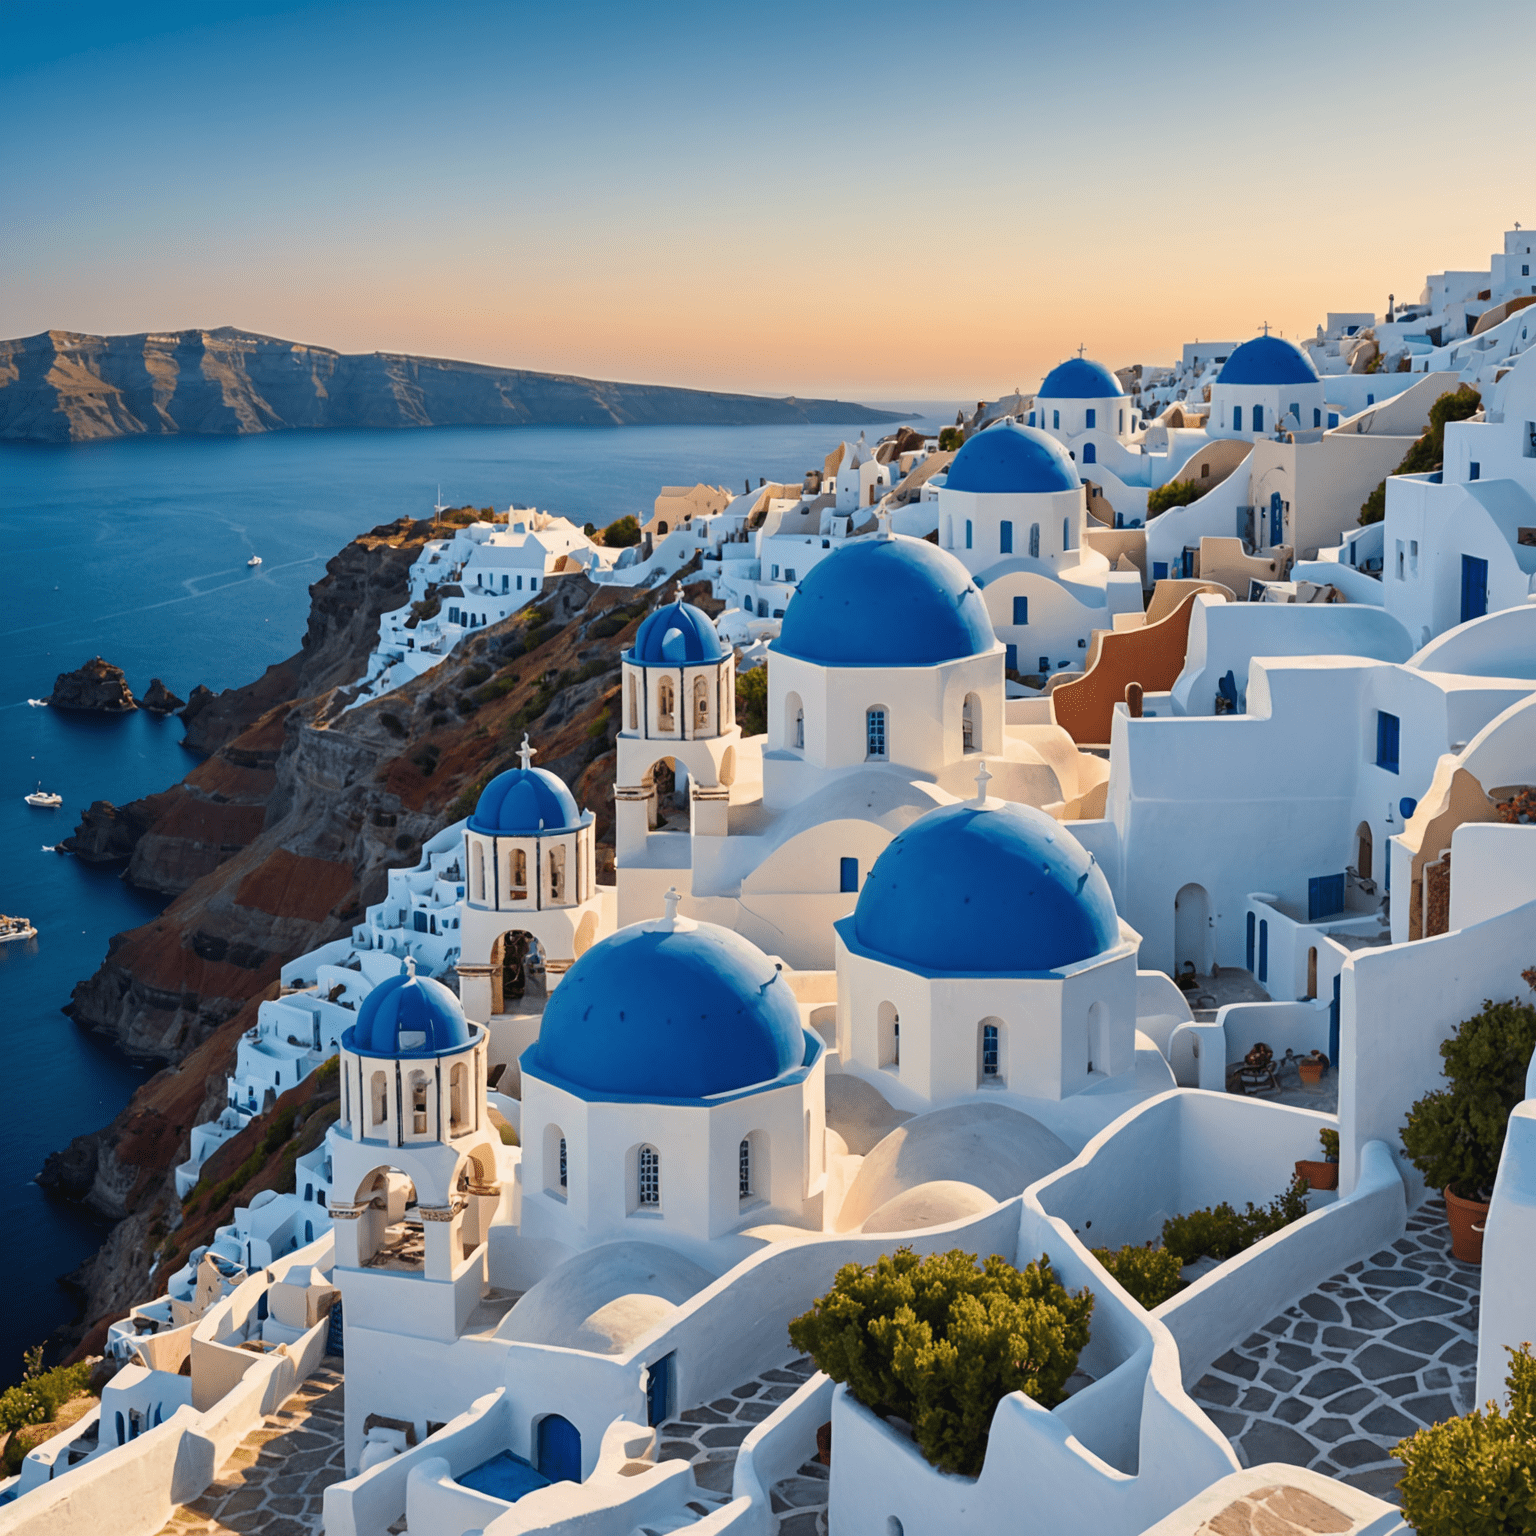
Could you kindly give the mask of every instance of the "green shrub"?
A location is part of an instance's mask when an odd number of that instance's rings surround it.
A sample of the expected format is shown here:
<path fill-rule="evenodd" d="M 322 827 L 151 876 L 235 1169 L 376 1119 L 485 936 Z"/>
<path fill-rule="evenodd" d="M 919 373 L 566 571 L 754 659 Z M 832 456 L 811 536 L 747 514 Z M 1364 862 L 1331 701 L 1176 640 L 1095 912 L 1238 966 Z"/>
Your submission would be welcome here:
<path fill-rule="evenodd" d="M 637 545 L 641 540 L 642 535 L 639 523 L 634 515 L 625 515 L 615 520 L 605 527 L 601 536 L 601 543 L 610 548 L 622 548 Z"/>
<path fill-rule="evenodd" d="M 1326 1127 L 1319 1130 L 1319 1137 L 1325 1160 L 1335 1162 L 1339 1161 L 1340 1151 L 1340 1141 L 1339 1132 L 1335 1129 Z"/>
<path fill-rule="evenodd" d="M 743 736 L 763 735 L 767 728 L 767 667 L 761 664 L 745 672 L 738 672 L 736 676 L 736 693 L 737 717 Z"/>
<path fill-rule="evenodd" d="M 1482 1013 L 1461 1023 L 1439 1048 L 1450 1087 L 1424 1094 L 1410 1109 L 1400 1136 L 1408 1156 L 1433 1190 L 1451 1186 L 1465 1199 L 1487 1199 L 1496 1174 L 1510 1111 L 1523 1099 L 1526 1071 L 1536 1045 L 1536 1007 L 1511 1001 L 1496 1004 L 1486 1000 Z"/>
<path fill-rule="evenodd" d="M 1187 505 L 1200 498 L 1208 487 L 1195 480 L 1176 480 L 1149 491 L 1147 502 L 1147 514 L 1148 518 L 1174 508 Z"/>
<path fill-rule="evenodd" d="M 1181 1265 L 1192 1263 L 1205 1255 L 1222 1262 L 1252 1246 L 1307 1214 L 1307 1183 L 1298 1176 L 1286 1191 L 1267 1206 L 1259 1207 L 1250 1202 L 1241 1213 L 1227 1202 L 1166 1220 L 1163 1229 L 1163 1247 L 1177 1256 Z"/>
<path fill-rule="evenodd" d="M 957 451 L 964 441 L 964 433 L 960 427 L 952 425 L 941 429 L 938 438 L 938 450 L 942 452 Z"/>
<path fill-rule="evenodd" d="M 1521 1536 L 1536 1529 L 1536 1364 L 1528 1343 L 1512 1351 L 1507 1381 L 1511 1403 L 1507 1415 L 1495 1404 L 1417 1431 L 1393 1448 L 1406 1469 L 1398 1484 L 1404 1517 L 1421 1536 Z"/>
<path fill-rule="evenodd" d="M 1110 1275 L 1144 1308 L 1150 1311 L 1175 1294 L 1183 1284 L 1181 1275 L 1182 1263 L 1179 1257 L 1168 1249 L 1149 1243 L 1142 1245 L 1126 1245 L 1117 1251 L 1106 1248 L 1097 1248 L 1091 1251 Z"/>
<path fill-rule="evenodd" d="M 1456 390 L 1441 395 L 1431 407 L 1429 414 L 1430 426 L 1409 449 L 1393 474 L 1402 475 L 1429 473 L 1442 468 L 1444 453 L 1444 429 L 1447 422 L 1466 420 L 1482 406 L 1478 390 L 1463 384 Z M 1361 506 L 1358 522 L 1364 527 L 1384 519 L 1386 481 L 1382 480 Z"/>
<path fill-rule="evenodd" d="M 492 674 L 492 667 L 482 662 L 476 662 L 467 667 L 463 675 L 463 682 L 466 687 L 476 686 L 486 681 Z"/>
<path fill-rule="evenodd" d="M 1021 1390 L 1048 1408 L 1063 1400 L 1065 1386 L 1088 1339 L 1094 1297 L 1086 1289 L 1070 1295 L 1055 1279 L 1046 1256 L 1021 1271 L 994 1255 L 978 1267 L 975 1256 L 957 1250 L 920 1259 L 910 1248 L 901 1248 L 868 1267 L 850 1264 L 838 1270 L 833 1289 L 789 1325 L 790 1340 L 834 1380 L 845 1383 L 872 1412 L 909 1421 L 925 1458 L 942 1470 L 974 1477 L 981 1471 L 995 1407 L 1009 1393 Z"/>
<path fill-rule="evenodd" d="M 40 1351 L 28 1351 L 25 1357 L 27 1373 L 21 1382 L 0 1393 L 0 1433 L 8 1434 L 24 1426 L 49 1422 L 64 1402 L 88 1389 L 91 1367 L 89 1361 L 40 1371 Z"/>

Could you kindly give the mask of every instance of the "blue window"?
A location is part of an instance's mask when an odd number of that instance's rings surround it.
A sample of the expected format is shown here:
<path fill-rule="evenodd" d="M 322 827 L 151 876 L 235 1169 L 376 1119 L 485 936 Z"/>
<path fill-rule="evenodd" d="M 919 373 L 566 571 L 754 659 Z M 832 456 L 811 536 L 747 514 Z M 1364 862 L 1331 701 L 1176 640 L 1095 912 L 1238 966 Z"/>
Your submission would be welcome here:
<path fill-rule="evenodd" d="M 1028 425 L 1032 427 L 1036 426 L 1036 413 L 1032 410 L 1028 416 Z"/>
<path fill-rule="evenodd" d="M 1468 479 L 1474 481 L 1480 479 L 1480 462 L 1472 460 L 1469 464 L 1469 470 Z"/>
<path fill-rule="evenodd" d="M 1064 551 L 1072 549 L 1071 536 L 1071 519 L 1066 517 L 1063 521 L 1062 534 L 1062 547 Z"/>
<path fill-rule="evenodd" d="M 1301 413 L 1299 403 L 1293 402 L 1290 406 L 1290 413 L 1299 425 L 1301 421 Z"/>
<path fill-rule="evenodd" d="M 982 1027 L 982 1074 L 984 1078 L 997 1076 L 999 1055 L 998 1048 L 998 1030 L 996 1025 L 987 1024 Z"/>
<path fill-rule="evenodd" d="M 1053 420 L 1052 424 L 1054 429 L 1059 429 L 1060 425 L 1060 414 L 1059 410 L 1053 410 Z"/>
<path fill-rule="evenodd" d="M 1233 412 L 1232 429 L 1235 431 L 1241 431 L 1243 427 L 1243 414 L 1241 406 L 1233 406 Z"/>
<path fill-rule="evenodd" d="M 1269 542 L 1271 546 L 1279 546 L 1283 540 L 1283 520 L 1284 504 L 1279 491 L 1271 494 L 1269 513 Z"/>
<path fill-rule="evenodd" d="M 882 708 L 871 708 L 866 713 L 866 729 L 867 757 L 874 759 L 884 759 L 887 755 L 887 722 L 886 711 Z"/>
<path fill-rule="evenodd" d="M 1086 464 L 1092 464 L 1096 463 L 1096 444 L 1089 442 L 1084 445 L 1083 454 L 1083 462 Z"/>
<path fill-rule="evenodd" d="M 752 1195 L 751 1138 L 744 1138 L 739 1142 L 738 1155 L 738 1196 L 744 1199 Z"/>
<path fill-rule="evenodd" d="M 1048 656 L 1043 655 L 1038 658 L 1038 672 L 1043 675 L 1050 673 L 1050 661 Z"/>
<path fill-rule="evenodd" d="M 1007 644 L 1005 648 L 1005 669 L 1010 672 L 1018 672 L 1018 649 L 1016 644 Z"/>
<path fill-rule="evenodd" d="M 1308 907 L 1308 922 L 1316 922 L 1344 910 L 1345 876 L 1341 873 L 1323 877 L 1313 877 L 1309 880 Z"/>
<path fill-rule="evenodd" d="M 1328 427 L 1332 429 L 1337 427 L 1339 423 L 1339 415 L 1335 412 L 1328 413 Z"/>
<path fill-rule="evenodd" d="M 1168 563 L 1164 561 L 1153 561 L 1153 576 L 1154 582 L 1168 578 Z"/>
<path fill-rule="evenodd" d="M 568 1165 L 567 1142 L 566 1138 L 562 1136 L 559 1140 L 558 1156 L 559 1172 L 559 1188 L 568 1189 Z"/>
<path fill-rule="evenodd" d="M 999 546 L 1001 554 L 1011 554 L 1013 550 L 1013 525 L 1011 520 L 1001 520 L 999 530 Z"/>
<path fill-rule="evenodd" d="M 1399 770 L 1400 722 L 1398 716 L 1382 711 L 1377 712 L 1377 746 L 1376 765 L 1396 774 Z"/>
<path fill-rule="evenodd" d="M 1031 524 L 1028 547 L 1029 557 L 1038 559 L 1040 554 L 1040 530 L 1039 523 Z"/>
<path fill-rule="evenodd" d="M 1462 561 L 1461 608 L 1461 623 L 1483 616 L 1487 611 L 1487 579 L 1488 565 L 1486 559 L 1463 555 Z"/>
<path fill-rule="evenodd" d="M 1315 408 L 1313 412 L 1313 425 L 1315 429 L 1321 426 L 1321 417 L 1322 413 L 1320 408 Z"/>
<path fill-rule="evenodd" d="M 638 1176 L 637 1203 L 641 1206 L 659 1207 L 659 1154 L 653 1147 L 645 1146 L 640 1149 L 638 1160 Z"/>
<path fill-rule="evenodd" d="M 1375 400 L 1374 393 L 1368 393 L 1367 398 L 1367 406 L 1374 405 Z"/>
<path fill-rule="evenodd" d="M 1012 600 L 1012 621 L 1014 625 L 1027 625 L 1029 621 L 1028 616 L 1028 596 L 1015 596 Z"/>
<path fill-rule="evenodd" d="M 1256 433 L 1263 431 L 1263 407 L 1256 404 L 1252 409 L 1252 430 Z"/>
<path fill-rule="evenodd" d="M 841 857 L 840 862 L 840 891 L 844 893 L 851 893 L 858 891 L 858 880 L 859 876 L 858 861 L 857 857 Z"/>
<path fill-rule="evenodd" d="M 1085 427 L 1093 430 L 1096 426 L 1096 410 L 1091 408 L 1086 410 L 1085 415 Z"/>
<path fill-rule="evenodd" d="M 523 578 L 520 573 L 516 578 L 516 590 L 521 591 L 523 588 Z"/>
<path fill-rule="evenodd" d="M 1268 921 L 1262 918 L 1259 923 L 1259 937 L 1257 978 L 1260 983 L 1267 983 L 1268 961 Z"/>
<path fill-rule="evenodd" d="M 1125 414 L 1122 409 L 1118 414 L 1118 433 L 1123 434 L 1125 430 Z"/>
<path fill-rule="evenodd" d="M 654 1427 L 660 1425 L 670 1416 L 672 1409 L 672 1394 L 671 1387 L 675 1355 L 670 1353 L 648 1367 L 647 1392 L 647 1424 Z M 744 1141 L 742 1147 L 749 1145 Z"/>
<path fill-rule="evenodd" d="M 966 549 L 971 549 L 973 545 L 973 529 L 971 519 L 966 519 L 965 524 L 964 543 Z"/>
<path fill-rule="evenodd" d="M 1250 910 L 1246 917 L 1246 969 L 1253 973 L 1255 962 L 1256 924 L 1256 915 Z"/>

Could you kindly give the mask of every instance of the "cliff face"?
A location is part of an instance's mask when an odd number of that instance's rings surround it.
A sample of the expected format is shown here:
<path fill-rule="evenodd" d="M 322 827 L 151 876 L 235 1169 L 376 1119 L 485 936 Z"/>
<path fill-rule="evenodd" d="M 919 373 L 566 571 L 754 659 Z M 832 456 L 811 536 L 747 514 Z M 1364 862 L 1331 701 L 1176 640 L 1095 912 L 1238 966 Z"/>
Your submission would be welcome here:
<path fill-rule="evenodd" d="M 74 671 L 58 674 L 49 702 L 55 708 L 82 712 L 123 713 L 132 711 L 138 707 L 121 669 L 96 656 Z"/>
<path fill-rule="evenodd" d="M 357 648 L 373 634 L 395 562 L 408 564 L 425 524 L 383 529 L 343 551 L 317 586 L 304 650 L 250 686 L 204 701 L 192 721 L 213 753 L 178 786 L 118 812 L 117 848 L 132 844 L 129 878 L 183 883 L 176 900 L 154 921 L 115 939 L 100 970 L 76 989 L 71 1009 L 78 1022 L 106 1033 L 130 1051 L 169 1062 L 112 1123 L 50 1158 L 41 1178 L 47 1188 L 120 1220 L 101 1251 L 77 1275 L 87 1328 L 156 1291 L 147 1270 L 159 1245 L 169 1268 L 259 1185 L 228 1192 L 217 1207 L 196 1196 L 183 1213 L 170 1172 L 187 1155 L 190 1126 L 217 1113 L 241 1032 L 253 1025 L 261 997 L 274 994 L 281 963 L 345 933 L 386 887 L 386 869 L 415 860 L 422 840 L 469 810 L 482 782 L 513 762 L 524 729 L 539 752 L 538 762 L 567 778 L 579 801 L 597 812 L 599 838 L 610 841 L 620 654 L 659 595 L 595 587 L 582 576 L 561 577 L 535 607 L 477 635 L 430 673 L 383 699 L 342 714 L 363 661 Z M 268 1136 L 281 1106 L 259 1121 Z"/>
<path fill-rule="evenodd" d="M 227 328 L 107 337 L 57 331 L 0 343 L 0 439 L 80 441 L 146 433 L 242 434 L 290 428 L 462 425 L 544 425 L 878 423 L 900 419 L 891 413 L 833 400 L 797 400 L 613 382 L 452 361 L 381 353 L 350 355 Z"/>

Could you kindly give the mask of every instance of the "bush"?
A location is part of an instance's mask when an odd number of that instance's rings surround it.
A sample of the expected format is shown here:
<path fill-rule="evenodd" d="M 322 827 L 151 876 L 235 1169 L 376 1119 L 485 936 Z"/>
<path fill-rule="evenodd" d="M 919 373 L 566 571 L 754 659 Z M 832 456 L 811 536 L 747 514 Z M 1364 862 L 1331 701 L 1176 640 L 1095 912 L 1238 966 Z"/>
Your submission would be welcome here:
<path fill-rule="evenodd" d="M 1536 1044 L 1536 1007 L 1511 1001 L 1497 1004 L 1487 1001 L 1481 1014 L 1463 1022 L 1439 1048 L 1450 1087 L 1425 1094 L 1411 1107 L 1401 1134 L 1404 1149 L 1431 1188 L 1451 1187 L 1468 1200 L 1486 1200 L 1494 1182 L 1510 1112 L 1523 1099 L 1526 1071 Z"/>
<path fill-rule="evenodd" d="M 958 450 L 964 440 L 964 433 L 960 427 L 951 425 L 941 429 L 938 438 L 938 451 L 949 452 Z"/>
<path fill-rule="evenodd" d="M 1181 1265 L 1192 1263 L 1206 1255 L 1221 1262 L 1252 1246 L 1307 1214 L 1307 1181 L 1297 1177 L 1285 1192 L 1265 1207 L 1257 1207 L 1250 1201 L 1242 1213 L 1225 1201 L 1215 1206 L 1168 1219 L 1163 1226 L 1163 1247 L 1177 1256 Z"/>
<path fill-rule="evenodd" d="M 1338 1162 L 1340 1154 L 1340 1141 L 1339 1132 L 1335 1129 L 1325 1127 L 1319 1130 L 1319 1137 L 1325 1161 Z"/>
<path fill-rule="evenodd" d="M 1049 1409 L 1064 1398 L 1064 1388 L 1088 1339 L 1094 1298 L 1086 1289 L 1070 1295 L 1055 1279 L 1046 1256 L 1021 1271 L 994 1255 L 978 1268 L 975 1256 L 957 1250 L 920 1259 L 910 1248 L 901 1248 L 866 1268 L 852 1263 L 839 1269 L 832 1290 L 788 1326 L 791 1342 L 876 1414 L 907 1420 L 926 1459 L 942 1470 L 974 1477 L 981 1472 L 995 1406 L 1007 1394 L 1021 1390 Z"/>
<path fill-rule="evenodd" d="M 617 548 L 631 547 L 640 543 L 642 535 L 638 520 L 632 515 L 625 515 L 615 520 L 605 527 L 601 536 L 601 541 L 606 547 Z"/>
<path fill-rule="evenodd" d="M 1406 1469 L 1398 1484 L 1404 1517 L 1421 1536 L 1518 1536 L 1536 1529 L 1536 1364 L 1528 1343 L 1512 1351 L 1507 1381 L 1511 1404 L 1507 1415 L 1494 1404 L 1418 1431 L 1393 1447 Z"/>
<path fill-rule="evenodd" d="M 1150 490 L 1147 500 L 1147 514 L 1148 518 L 1174 508 L 1187 505 L 1198 499 L 1204 493 L 1200 482 L 1193 480 L 1176 480 Z"/>
<path fill-rule="evenodd" d="M 1097 1248 L 1091 1251 L 1110 1275 L 1144 1308 L 1150 1311 L 1175 1294 L 1183 1284 L 1181 1275 L 1182 1263 L 1178 1256 L 1166 1248 L 1155 1246 L 1150 1242 L 1144 1245 L 1128 1245 L 1116 1251 L 1106 1248 Z"/>
<path fill-rule="evenodd" d="M 0 1393 L 0 1433 L 8 1434 L 27 1425 L 46 1423 L 54 1418 L 59 1408 L 64 1402 L 88 1389 L 91 1366 L 87 1361 L 40 1371 L 40 1351 L 28 1351 L 26 1355 L 26 1374 L 21 1382 Z"/>
<path fill-rule="evenodd" d="M 767 667 L 760 664 L 749 671 L 736 673 L 736 688 L 737 717 L 743 736 L 763 735 L 767 728 Z"/>
<path fill-rule="evenodd" d="M 1447 422 L 1469 419 L 1482 405 L 1478 390 L 1464 384 L 1456 390 L 1442 394 L 1430 408 L 1428 429 L 1410 448 L 1393 474 L 1400 475 L 1429 473 L 1442 468 L 1444 453 L 1444 429 Z M 1358 521 L 1363 527 L 1384 519 L 1386 481 L 1382 480 L 1362 505 Z"/>

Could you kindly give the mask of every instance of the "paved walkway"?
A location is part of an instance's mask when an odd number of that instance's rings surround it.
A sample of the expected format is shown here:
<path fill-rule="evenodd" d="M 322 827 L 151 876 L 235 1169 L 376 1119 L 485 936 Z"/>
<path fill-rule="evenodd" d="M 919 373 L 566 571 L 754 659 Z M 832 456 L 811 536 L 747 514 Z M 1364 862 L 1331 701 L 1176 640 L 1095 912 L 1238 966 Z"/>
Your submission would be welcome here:
<path fill-rule="evenodd" d="M 692 1463 L 699 1487 L 729 1498 L 737 1453 L 748 1433 L 771 1414 L 816 1372 L 809 1357 L 798 1357 L 782 1367 L 768 1371 L 710 1403 L 689 1409 L 660 1428 L 656 1460 L 685 1459 Z M 828 1469 L 813 1459 L 800 1468 L 797 1474 L 773 1486 L 771 1500 L 779 1536 L 827 1536 Z"/>
<path fill-rule="evenodd" d="M 1480 1270 L 1452 1259 L 1442 1200 L 1435 1198 L 1410 1217 L 1404 1237 L 1317 1285 L 1317 1289 L 1216 1361 L 1190 1393 L 1234 1444 L 1244 1467 L 1275 1461 L 1307 1466 L 1392 1501 L 1403 1466 L 1390 1455 L 1393 1445 L 1419 1428 L 1467 1411 L 1474 1405 Z"/>
<path fill-rule="evenodd" d="M 190 1505 L 177 1508 L 161 1536 L 220 1536 L 224 1533 L 255 1536 L 312 1536 L 322 1530 L 323 1490 L 344 1478 L 342 1360 L 328 1356 L 306 1382 L 236 1448 L 206 1492 Z"/>

